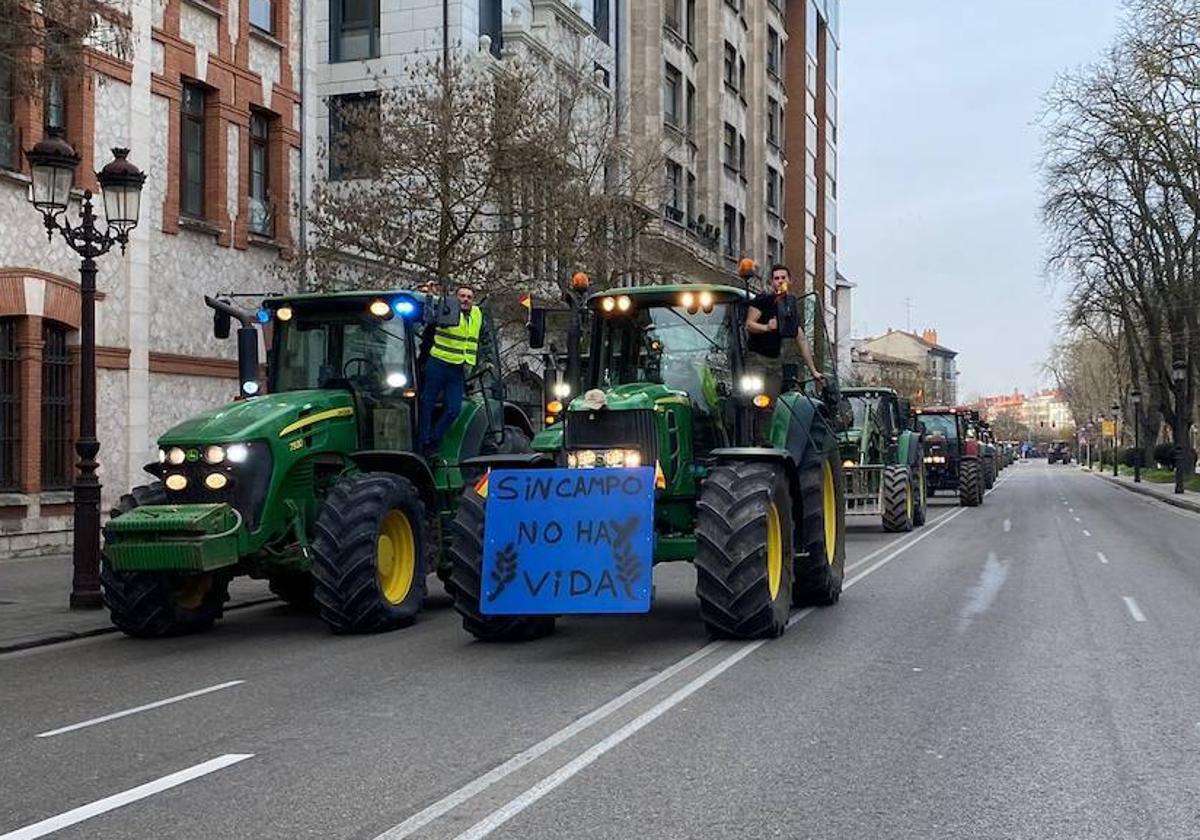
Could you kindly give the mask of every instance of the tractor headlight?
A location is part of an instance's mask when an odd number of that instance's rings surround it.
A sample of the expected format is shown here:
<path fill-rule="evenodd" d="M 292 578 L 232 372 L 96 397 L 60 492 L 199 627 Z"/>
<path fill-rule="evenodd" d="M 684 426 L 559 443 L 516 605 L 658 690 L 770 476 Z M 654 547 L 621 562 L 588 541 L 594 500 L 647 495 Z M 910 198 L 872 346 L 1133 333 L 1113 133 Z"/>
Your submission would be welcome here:
<path fill-rule="evenodd" d="M 218 472 L 208 473 L 204 480 L 204 484 L 209 490 L 216 491 L 224 489 L 228 483 L 228 479 L 225 474 Z"/>
<path fill-rule="evenodd" d="M 632 300 L 627 296 L 623 295 L 618 297 L 616 301 L 617 309 L 622 312 L 628 312 L 632 305 Z"/>
<path fill-rule="evenodd" d="M 177 466 L 183 464 L 186 459 L 186 454 L 183 448 L 179 447 L 172 447 L 166 450 L 165 459 L 166 463 Z"/>
<path fill-rule="evenodd" d="M 592 450 L 580 450 L 575 453 L 578 467 L 594 467 L 598 461 L 597 453 Z"/>
<path fill-rule="evenodd" d="M 684 292 L 680 298 L 680 304 L 687 309 L 694 309 L 696 305 L 695 295 L 691 292 Z"/>
<path fill-rule="evenodd" d="M 628 468 L 635 468 L 641 466 L 641 458 L 640 453 L 636 450 L 626 450 L 624 454 L 624 466 Z"/>
<path fill-rule="evenodd" d="M 764 390 L 764 381 L 761 376 L 750 374 L 742 376 L 740 383 L 741 388 L 744 393 L 757 394 Z"/>
<path fill-rule="evenodd" d="M 243 444 L 232 444 L 226 451 L 226 458 L 232 463 L 243 463 L 248 459 L 249 451 L 247 445 Z"/>
<path fill-rule="evenodd" d="M 625 451 L 620 449 L 607 450 L 604 454 L 604 463 L 606 467 L 618 467 L 624 465 Z"/>
<path fill-rule="evenodd" d="M 276 310 L 275 315 L 278 320 L 284 322 L 290 321 L 293 316 L 293 309 L 289 306 L 281 306 Z"/>
<path fill-rule="evenodd" d="M 188 484 L 188 478 L 182 474 L 174 473 L 167 476 L 164 482 L 167 489 L 176 492 L 184 490 Z"/>
<path fill-rule="evenodd" d="M 221 464 L 226 458 L 226 451 L 224 447 L 219 445 L 212 445 L 204 448 L 204 461 L 211 465 Z"/>
<path fill-rule="evenodd" d="M 553 387 L 553 392 L 554 396 L 561 400 L 564 399 L 570 395 L 571 389 L 569 384 L 565 382 L 557 382 Z"/>
<path fill-rule="evenodd" d="M 612 297 L 604 297 L 601 301 L 601 307 L 603 311 L 611 313 L 616 308 L 616 300 Z"/>
<path fill-rule="evenodd" d="M 856 465 L 855 461 L 847 459 L 843 463 L 843 468 L 849 469 L 855 467 Z"/>
<path fill-rule="evenodd" d="M 752 402 L 755 407 L 761 409 L 765 409 L 771 407 L 771 398 L 768 394 L 762 393 L 754 395 Z"/>

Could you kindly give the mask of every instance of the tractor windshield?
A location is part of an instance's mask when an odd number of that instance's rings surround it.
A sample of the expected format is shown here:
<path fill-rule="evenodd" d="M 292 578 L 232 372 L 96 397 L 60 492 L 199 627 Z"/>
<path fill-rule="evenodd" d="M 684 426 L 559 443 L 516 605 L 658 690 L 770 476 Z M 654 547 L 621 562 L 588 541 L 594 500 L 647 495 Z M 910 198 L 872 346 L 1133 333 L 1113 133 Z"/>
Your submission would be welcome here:
<path fill-rule="evenodd" d="M 957 418 L 953 415 L 921 414 L 918 419 L 925 424 L 927 434 L 940 434 L 953 441 L 958 436 L 957 425 Z"/>
<path fill-rule="evenodd" d="M 608 388 L 629 383 L 656 383 L 688 394 L 698 406 L 715 408 L 718 402 L 716 382 L 730 380 L 730 324 L 727 306 L 718 304 L 709 312 L 698 311 L 692 315 L 683 307 L 641 307 L 629 315 L 601 318 L 599 342 L 593 346 L 592 357 L 594 361 L 590 382 L 592 387 Z"/>
<path fill-rule="evenodd" d="M 853 415 L 853 422 L 851 428 L 856 429 L 863 429 L 866 425 L 866 419 L 869 412 L 873 406 L 875 401 L 869 398 L 860 396 L 848 396 L 847 400 Z"/>
<path fill-rule="evenodd" d="M 305 312 L 301 310 L 288 322 L 275 321 L 271 390 L 275 392 L 351 385 L 361 393 L 382 395 L 412 387 L 413 378 L 406 322 L 400 318 L 381 321 L 354 313 Z"/>

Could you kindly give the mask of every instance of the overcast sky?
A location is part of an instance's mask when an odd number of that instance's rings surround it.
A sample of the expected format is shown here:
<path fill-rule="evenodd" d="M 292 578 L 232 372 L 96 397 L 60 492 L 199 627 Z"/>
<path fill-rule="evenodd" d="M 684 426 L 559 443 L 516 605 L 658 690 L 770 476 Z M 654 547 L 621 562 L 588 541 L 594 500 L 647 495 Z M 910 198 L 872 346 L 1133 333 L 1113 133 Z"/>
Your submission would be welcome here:
<path fill-rule="evenodd" d="M 1043 95 L 1060 72 L 1094 61 L 1116 35 L 1121 15 L 1120 0 L 848 0 L 841 5 L 839 168 L 839 269 L 857 285 L 853 297 L 853 333 L 856 337 L 906 327 L 905 297 L 911 298 L 911 327 L 918 332 L 927 325 L 938 330 L 940 343 L 958 351 L 960 397 L 1032 389 L 1040 383 L 1040 368 L 1055 337 L 1058 295 L 1048 289 L 1042 268 L 1044 255 L 1038 215 L 1040 128 L 1035 124 Z"/>

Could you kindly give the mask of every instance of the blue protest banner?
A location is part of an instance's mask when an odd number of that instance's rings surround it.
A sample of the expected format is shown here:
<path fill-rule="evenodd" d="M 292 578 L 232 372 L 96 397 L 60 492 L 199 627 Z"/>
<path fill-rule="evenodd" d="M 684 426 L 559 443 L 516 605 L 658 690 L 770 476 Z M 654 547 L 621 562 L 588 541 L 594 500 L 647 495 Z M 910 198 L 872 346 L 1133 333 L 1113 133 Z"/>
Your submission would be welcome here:
<path fill-rule="evenodd" d="M 652 574 L 654 493 L 653 467 L 614 469 L 556 469 L 492 470 L 487 485 L 481 612 L 492 615 L 507 615 L 647 612 L 650 608 Z"/>

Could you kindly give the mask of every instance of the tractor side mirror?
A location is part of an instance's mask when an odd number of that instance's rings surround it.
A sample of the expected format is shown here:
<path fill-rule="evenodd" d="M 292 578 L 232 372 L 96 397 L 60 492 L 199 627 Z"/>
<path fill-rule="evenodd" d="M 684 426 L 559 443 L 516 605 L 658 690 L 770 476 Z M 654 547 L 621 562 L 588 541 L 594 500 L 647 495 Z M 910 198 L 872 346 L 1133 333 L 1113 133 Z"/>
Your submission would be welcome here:
<path fill-rule="evenodd" d="M 534 307 L 529 310 L 528 331 L 528 342 L 530 349 L 537 350 L 541 349 L 545 346 L 546 330 L 546 308 Z"/>
<path fill-rule="evenodd" d="M 218 310 L 214 310 L 213 321 L 213 329 L 214 337 L 220 340 L 224 340 L 229 338 L 231 330 L 231 316 L 226 312 Z"/>
<path fill-rule="evenodd" d="M 902 425 L 906 426 L 911 425 L 913 419 L 911 409 L 911 401 L 900 397 L 897 402 Z"/>

